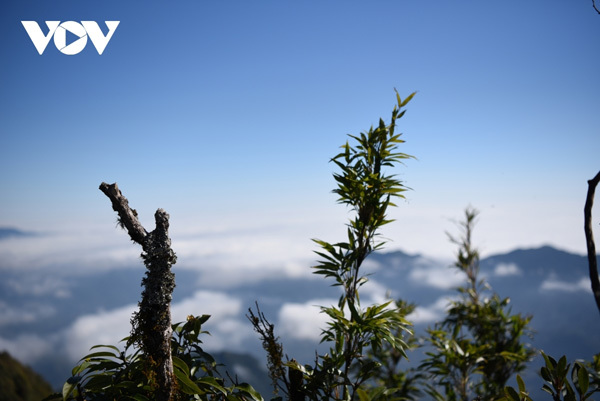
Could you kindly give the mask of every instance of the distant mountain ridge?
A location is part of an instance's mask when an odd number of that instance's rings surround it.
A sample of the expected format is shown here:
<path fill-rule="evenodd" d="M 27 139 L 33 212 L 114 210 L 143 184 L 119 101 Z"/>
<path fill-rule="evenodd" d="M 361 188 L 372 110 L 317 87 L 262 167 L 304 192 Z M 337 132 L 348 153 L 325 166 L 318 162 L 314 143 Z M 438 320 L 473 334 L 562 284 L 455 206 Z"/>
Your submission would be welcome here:
<path fill-rule="evenodd" d="M 24 231 L 16 228 L 8 227 L 0 227 L 0 240 L 13 237 L 22 237 L 33 236 L 37 235 L 36 233 Z"/>
<path fill-rule="evenodd" d="M 525 273 L 533 273 L 532 269 L 538 276 L 549 270 L 563 277 L 567 278 L 575 271 L 582 274 L 587 274 L 588 270 L 587 260 L 587 256 L 577 255 L 549 246 L 543 246 L 538 248 L 518 249 L 512 251 L 504 254 L 498 254 L 487 257 L 482 260 L 482 266 L 486 267 L 494 264 L 503 263 L 518 263 L 528 267 Z"/>

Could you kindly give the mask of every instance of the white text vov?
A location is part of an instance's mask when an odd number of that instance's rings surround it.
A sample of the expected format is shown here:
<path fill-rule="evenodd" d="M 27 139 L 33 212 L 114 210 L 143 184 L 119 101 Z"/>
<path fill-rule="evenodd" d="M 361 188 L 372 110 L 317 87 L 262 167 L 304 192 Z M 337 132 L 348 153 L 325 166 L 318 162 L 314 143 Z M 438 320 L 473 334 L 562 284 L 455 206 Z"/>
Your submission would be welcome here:
<path fill-rule="evenodd" d="M 88 37 L 100 55 L 102 54 L 113 35 L 120 21 L 104 21 L 109 31 L 105 37 L 98 25 L 95 21 L 81 21 L 81 23 L 73 21 L 66 21 L 61 23 L 60 21 L 44 21 L 49 30 L 45 36 L 39 25 L 36 21 L 21 21 L 21 22 L 28 34 L 39 54 L 42 55 L 52 37 L 54 38 L 54 43 L 57 49 L 62 53 L 68 55 L 75 55 L 81 52 L 85 47 L 87 43 Z M 67 45 L 67 31 L 79 38 L 73 41 Z"/>

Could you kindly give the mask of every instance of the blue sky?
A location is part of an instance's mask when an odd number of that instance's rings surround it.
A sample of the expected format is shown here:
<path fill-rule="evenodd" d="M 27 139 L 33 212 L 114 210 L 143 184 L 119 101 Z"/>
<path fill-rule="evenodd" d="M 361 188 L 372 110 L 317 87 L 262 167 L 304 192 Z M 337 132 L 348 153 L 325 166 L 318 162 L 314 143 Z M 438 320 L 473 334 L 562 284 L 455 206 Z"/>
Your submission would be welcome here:
<path fill-rule="evenodd" d="M 444 236 L 469 203 L 482 211 L 476 239 L 484 254 L 545 244 L 584 253 L 582 210 L 588 180 L 597 173 L 600 144 L 600 17 L 587 1 L 348 1 L 131 1 L 11 0 L 0 5 L 0 142 L 0 225 L 45 232 L 70 232 L 73 237 L 60 243 L 65 253 L 75 254 L 123 243 L 133 256 L 139 253 L 116 231 L 110 203 L 98 189 L 99 182 L 117 182 L 150 230 L 155 209 L 161 206 L 171 214 L 175 250 L 183 256 L 226 258 L 232 264 L 287 263 L 291 260 L 312 259 L 310 237 L 341 241 L 347 214 L 332 195 L 334 166 L 328 163 L 349 134 L 357 134 L 389 116 L 395 102 L 394 87 L 403 97 L 418 91 L 399 125 L 406 141 L 401 150 L 417 157 L 396 171 L 412 190 L 391 215 L 399 220 L 384 231 L 390 248 L 452 258 L 453 247 Z M 21 24 L 22 20 L 98 21 L 106 34 L 105 20 L 121 22 L 102 55 L 98 55 L 90 42 L 79 55 L 62 55 L 51 41 L 43 55 L 38 54 Z M 18 259 L 25 264 L 53 256 L 51 240 L 27 249 L 34 257 Z"/>

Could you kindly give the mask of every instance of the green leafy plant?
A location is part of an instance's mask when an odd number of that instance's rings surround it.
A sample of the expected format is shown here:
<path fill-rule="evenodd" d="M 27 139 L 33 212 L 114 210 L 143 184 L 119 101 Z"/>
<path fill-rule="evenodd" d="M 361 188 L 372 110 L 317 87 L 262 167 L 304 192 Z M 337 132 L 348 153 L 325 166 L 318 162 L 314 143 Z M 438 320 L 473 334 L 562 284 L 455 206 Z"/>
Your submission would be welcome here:
<path fill-rule="evenodd" d="M 62 392 L 47 398 L 47 400 L 57 399 L 70 400 L 129 400 L 146 401 L 155 399 L 155 379 L 144 370 L 146 356 L 140 348 L 134 349 L 130 338 L 124 338 L 125 346 L 123 350 L 111 345 L 97 345 L 91 348 L 93 352 L 83 357 L 72 371 L 72 375 L 64 384 Z M 208 333 L 202 330 L 202 325 L 210 318 L 207 314 L 202 316 L 189 316 L 187 321 L 172 325 L 173 333 L 171 344 L 174 372 L 177 382 L 175 400 L 247 400 L 262 401 L 262 397 L 248 383 L 235 383 L 227 385 L 225 380 L 218 375 L 216 360 L 202 349 L 199 335 Z"/>
<path fill-rule="evenodd" d="M 466 208 L 464 221 L 460 225 L 463 235 L 458 239 L 450 235 L 451 241 L 459 245 L 455 267 L 466 275 L 466 285 L 458 288 L 460 299 L 451 303 L 445 320 L 428 331 L 428 342 L 431 349 L 421 366 L 437 381 L 437 386 L 429 386 L 427 392 L 436 399 L 461 400 L 469 400 L 472 392 L 486 400 L 497 399 L 503 395 L 506 383 L 512 375 L 523 370 L 535 352 L 521 341 L 523 336 L 530 335 L 529 323 L 532 318 L 510 313 L 509 298 L 501 298 L 495 293 L 490 294 L 489 287 L 485 281 L 478 278 L 479 270 L 479 253 L 472 243 L 472 234 L 478 212 L 472 208 Z M 446 396 L 442 395 L 436 387 L 441 387 Z"/>
<path fill-rule="evenodd" d="M 381 118 L 378 126 L 358 136 L 349 135 L 355 142 L 354 147 L 348 142 L 342 147 L 343 151 L 332 159 L 342 172 L 333 174 L 338 187 L 332 191 L 338 195 L 338 203 L 346 205 L 355 213 L 347 226 L 347 242 L 330 243 L 319 239 L 313 240 L 322 249 L 316 252 L 320 259 L 312 272 L 334 280 L 333 286 L 340 286 L 342 291 L 336 306 L 321 307 L 321 312 L 327 314 L 330 320 L 322 333 L 321 341 L 331 343 L 330 352 L 317 359 L 314 366 L 301 366 L 297 363 L 289 363 L 290 368 L 302 371 L 304 381 L 303 394 L 310 399 L 319 400 L 327 399 L 346 400 L 378 398 L 388 391 L 384 388 L 374 397 L 369 396 L 362 385 L 375 376 L 381 364 L 365 355 L 368 349 L 376 350 L 387 344 L 393 349 L 405 355 L 406 343 L 396 335 L 400 330 L 408 331 L 409 324 L 391 301 L 381 305 L 372 305 L 362 308 L 358 289 L 368 281 L 360 269 L 366 257 L 373 251 L 381 248 L 385 242 L 378 242 L 379 229 L 393 220 L 387 218 L 387 208 L 394 205 L 392 198 L 402 198 L 406 188 L 395 175 L 386 175 L 385 168 L 396 166 L 412 156 L 397 151 L 398 145 L 404 142 L 396 131 L 396 121 L 404 115 L 403 107 L 413 98 L 414 92 L 403 101 L 397 93 L 397 103 L 392 112 L 391 122 L 387 125 Z"/>
<path fill-rule="evenodd" d="M 424 385 L 425 374 L 414 368 L 409 368 L 401 366 L 403 362 L 407 361 L 406 357 L 407 352 L 394 348 L 391 344 L 383 343 L 381 347 L 369 350 L 368 357 L 378 363 L 380 367 L 377 369 L 372 378 L 368 383 L 368 394 L 372 397 L 382 388 L 389 389 L 386 395 L 386 400 L 418 400 L 422 398 L 424 394 L 422 388 Z M 413 351 L 420 347 L 419 339 L 413 332 L 400 329 L 394 333 L 395 337 L 401 339 L 407 346 L 405 351 Z M 400 299 L 395 302 L 395 306 L 399 313 L 404 318 L 414 312 L 416 305 Z"/>
<path fill-rule="evenodd" d="M 588 399 L 595 393 L 600 391 L 600 362 L 599 355 L 596 355 L 593 363 L 585 363 L 578 360 L 572 364 L 568 363 L 566 356 L 562 356 L 558 361 L 552 357 L 547 355 L 542 350 L 541 354 L 544 360 L 545 364 L 540 370 L 541 376 L 545 382 L 542 387 L 544 391 L 551 395 L 554 401 L 583 401 Z M 505 396 L 502 400 L 511 401 L 532 401 L 521 377 L 517 375 L 518 391 L 510 386 L 505 387 L 504 392 Z"/>
<path fill-rule="evenodd" d="M 387 175 L 384 170 L 412 157 L 396 151 L 398 145 L 404 142 L 395 131 L 397 119 L 402 117 L 405 112 L 402 108 L 413 98 L 414 93 L 403 100 L 396 93 L 397 103 L 393 110 L 390 125 L 381 120 L 377 128 L 371 127 L 368 132 L 355 136 L 349 135 L 357 143 L 352 147 L 347 140 L 342 152 L 331 159 L 342 171 L 333 175 L 338 187 L 332 192 L 338 194 L 338 202 L 346 205 L 354 211 L 355 216 L 347 225 L 347 241 L 332 244 L 318 239 L 312 240 L 322 248 L 315 253 L 322 258 L 314 268 L 313 273 L 334 279 L 333 285 L 342 289 L 337 306 L 322 307 L 321 311 L 329 316 L 328 326 L 322 332 L 321 342 L 332 343 L 328 354 L 316 356 L 314 365 L 301 365 L 295 359 L 283 361 L 283 347 L 274 333 L 274 328 L 260 311 L 257 304 L 257 314 L 249 310 L 248 318 L 262 339 L 263 347 L 267 353 L 269 372 L 274 384 L 275 392 L 282 390 L 291 401 L 306 400 L 328 400 L 379 399 L 392 391 L 384 388 L 374 389 L 363 384 L 375 377 L 381 365 L 379 361 L 366 355 L 369 350 L 374 351 L 386 347 L 405 356 L 407 346 L 399 332 L 410 332 L 405 313 L 390 301 L 382 305 L 373 305 L 363 308 L 360 303 L 359 288 L 367 282 L 367 277 L 361 273 L 362 263 L 370 253 L 382 247 L 385 243 L 376 241 L 381 227 L 391 222 L 386 215 L 388 207 L 394 206 L 393 197 L 403 198 L 403 192 L 407 190 L 395 175 Z M 283 366 L 288 368 L 287 377 Z"/>

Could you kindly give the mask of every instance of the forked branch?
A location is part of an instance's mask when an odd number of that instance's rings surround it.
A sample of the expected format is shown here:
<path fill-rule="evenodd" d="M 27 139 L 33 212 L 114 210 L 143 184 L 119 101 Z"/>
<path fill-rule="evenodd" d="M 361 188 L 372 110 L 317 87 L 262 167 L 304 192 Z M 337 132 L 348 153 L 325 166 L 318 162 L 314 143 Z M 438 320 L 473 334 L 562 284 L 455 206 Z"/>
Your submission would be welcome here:
<path fill-rule="evenodd" d="M 131 321 L 132 327 L 131 341 L 139 345 L 146 356 L 146 376 L 156 378 L 155 401 L 170 401 L 174 400 L 177 385 L 173 370 L 171 351 L 171 338 L 172 332 L 170 306 L 172 294 L 175 284 L 174 275 L 171 271 L 171 267 L 176 261 L 176 257 L 171 247 L 171 241 L 168 235 L 169 221 L 169 215 L 162 209 L 158 209 L 155 214 L 156 228 L 151 232 L 147 232 L 138 219 L 137 212 L 129 206 L 128 201 L 121 193 L 116 183 L 108 184 L 103 182 L 99 188 L 111 201 L 113 208 L 119 215 L 118 220 L 121 227 L 127 230 L 132 240 L 141 245 L 143 250 L 142 257 L 147 268 L 146 277 L 141 281 L 144 288 L 139 306 L 139 311 L 135 313 Z"/>

